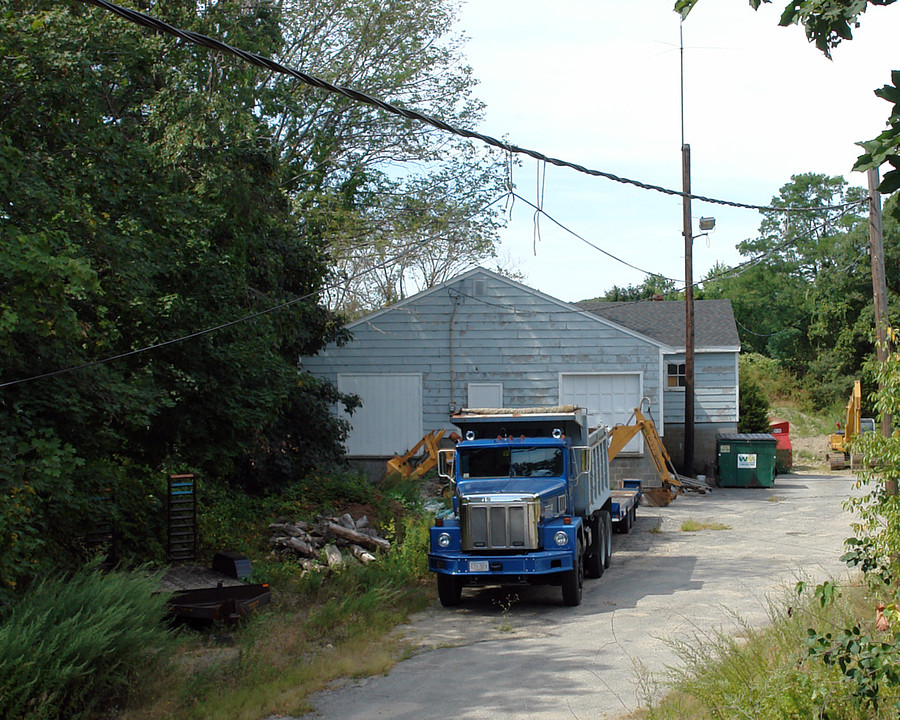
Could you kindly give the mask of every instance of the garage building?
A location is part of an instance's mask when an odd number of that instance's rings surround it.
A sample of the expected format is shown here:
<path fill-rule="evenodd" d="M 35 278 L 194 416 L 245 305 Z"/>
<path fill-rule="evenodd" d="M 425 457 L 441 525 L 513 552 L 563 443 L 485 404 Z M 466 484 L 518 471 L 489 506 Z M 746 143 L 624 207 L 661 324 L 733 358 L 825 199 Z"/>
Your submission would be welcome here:
<path fill-rule="evenodd" d="M 330 346 L 317 356 L 301 359 L 304 368 L 335 383 L 342 392 L 357 394 L 364 404 L 349 419 L 353 428 L 347 442 L 347 457 L 378 469 L 388 457 L 406 452 L 429 431 L 453 428 L 449 414 L 464 407 L 527 407 L 575 404 L 588 409 L 591 425 L 627 423 L 643 397 L 650 399 L 652 416 L 676 466 L 682 455 L 684 399 L 684 302 L 566 303 L 480 267 L 347 325 L 354 339 L 342 347 Z M 739 340 L 729 300 L 695 301 L 695 470 L 709 475 L 715 463 L 715 432 L 737 432 Z M 652 463 L 639 434 L 612 464 L 614 478 L 640 477 L 648 487 L 659 483 Z"/>

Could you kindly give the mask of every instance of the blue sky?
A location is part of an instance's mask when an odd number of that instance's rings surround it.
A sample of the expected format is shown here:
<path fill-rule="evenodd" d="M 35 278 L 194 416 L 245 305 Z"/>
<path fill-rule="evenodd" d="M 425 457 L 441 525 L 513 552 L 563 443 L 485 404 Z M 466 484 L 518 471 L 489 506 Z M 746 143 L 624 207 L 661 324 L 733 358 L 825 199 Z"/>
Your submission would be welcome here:
<path fill-rule="evenodd" d="M 487 104 L 486 120 L 478 130 L 494 137 L 506 136 L 511 143 L 607 172 L 676 190 L 681 189 L 681 129 L 679 21 L 671 0 L 469 0 L 463 5 L 458 28 L 469 37 L 464 53 L 481 83 L 475 93 Z M 872 92 L 890 81 L 890 69 L 899 68 L 900 7 L 870 8 L 853 40 L 838 47 L 831 62 L 806 41 L 802 28 L 776 26 L 784 0 L 752 12 L 746 0 L 701 0 L 684 25 L 685 140 L 691 147 L 693 193 L 764 206 L 795 173 L 814 172 L 842 175 L 855 185 L 865 185 L 865 176 L 849 172 L 860 150 L 854 143 L 872 138 L 882 130 L 891 106 Z M 542 205 L 549 214 L 591 242 L 637 267 L 675 278 L 684 278 L 681 199 L 547 166 Z M 562 300 L 573 301 L 597 296 L 614 285 L 640 284 L 645 275 L 603 255 L 542 218 L 536 238 L 533 209 L 517 202 L 501 246 L 507 263 L 525 275 L 525 283 Z M 732 265 L 742 260 L 734 245 L 755 234 L 761 217 L 757 212 L 693 202 L 694 232 L 700 215 L 717 217 L 715 233 L 694 240 L 694 277 L 699 280 L 717 261 Z M 518 193 L 537 203 L 539 177 L 544 170 L 529 158 L 513 173 Z"/>

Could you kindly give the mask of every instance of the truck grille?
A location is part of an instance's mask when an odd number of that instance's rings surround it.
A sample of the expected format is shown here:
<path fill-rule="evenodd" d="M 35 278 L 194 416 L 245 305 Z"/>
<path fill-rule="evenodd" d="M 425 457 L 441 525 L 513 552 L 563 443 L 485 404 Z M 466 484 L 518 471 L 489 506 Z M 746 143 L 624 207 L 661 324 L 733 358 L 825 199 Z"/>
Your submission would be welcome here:
<path fill-rule="evenodd" d="M 495 550 L 532 550 L 538 548 L 538 521 L 540 517 L 540 500 L 536 496 L 482 495 L 462 498 L 460 502 L 460 518 L 462 534 L 462 546 L 464 551 Z"/>

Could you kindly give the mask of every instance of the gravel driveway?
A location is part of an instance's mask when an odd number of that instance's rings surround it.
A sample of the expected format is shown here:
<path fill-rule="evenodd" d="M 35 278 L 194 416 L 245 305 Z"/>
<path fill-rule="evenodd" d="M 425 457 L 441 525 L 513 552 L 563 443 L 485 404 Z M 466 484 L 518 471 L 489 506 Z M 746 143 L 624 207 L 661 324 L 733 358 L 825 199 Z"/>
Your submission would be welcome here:
<path fill-rule="evenodd" d="M 460 608 L 431 607 L 397 630 L 420 648 L 416 655 L 398 664 L 389 675 L 346 683 L 311 698 L 317 712 L 305 717 L 338 720 L 381 718 L 416 720 L 431 716 L 463 720 L 537 718 L 617 718 L 643 705 L 642 677 L 661 676 L 667 666 L 677 662 L 668 641 L 716 629 L 735 629 L 735 616 L 755 625 L 767 622 L 767 597 L 779 602 L 799 578 L 816 580 L 847 575 L 847 568 L 838 561 L 851 519 L 840 506 L 853 489 L 851 476 L 834 474 L 779 475 L 773 488 L 721 488 L 707 495 L 685 494 L 665 508 L 641 507 L 631 534 L 614 536 L 613 562 L 602 578 L 586 581 L 583 604 L 575 608 L 563 607 L 558 587 L 466 590 Z M 682 532 L 682 523 L 687 520 L 726 524 L 731 529 Z"/>

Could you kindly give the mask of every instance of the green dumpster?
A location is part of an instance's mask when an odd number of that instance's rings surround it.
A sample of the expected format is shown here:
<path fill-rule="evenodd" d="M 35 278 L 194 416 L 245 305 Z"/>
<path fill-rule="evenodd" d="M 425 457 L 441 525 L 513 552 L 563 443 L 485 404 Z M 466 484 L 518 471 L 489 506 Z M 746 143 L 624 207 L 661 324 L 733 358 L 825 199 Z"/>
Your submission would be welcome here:
<path fill-rule="evenodd" d="M 774 483 L 776 459 L 776 439 L 772 434 L 762 433 L 741 433 L 737 434 L 717 433 L 718 486 L 723 487 L 771 487 Z"/>

